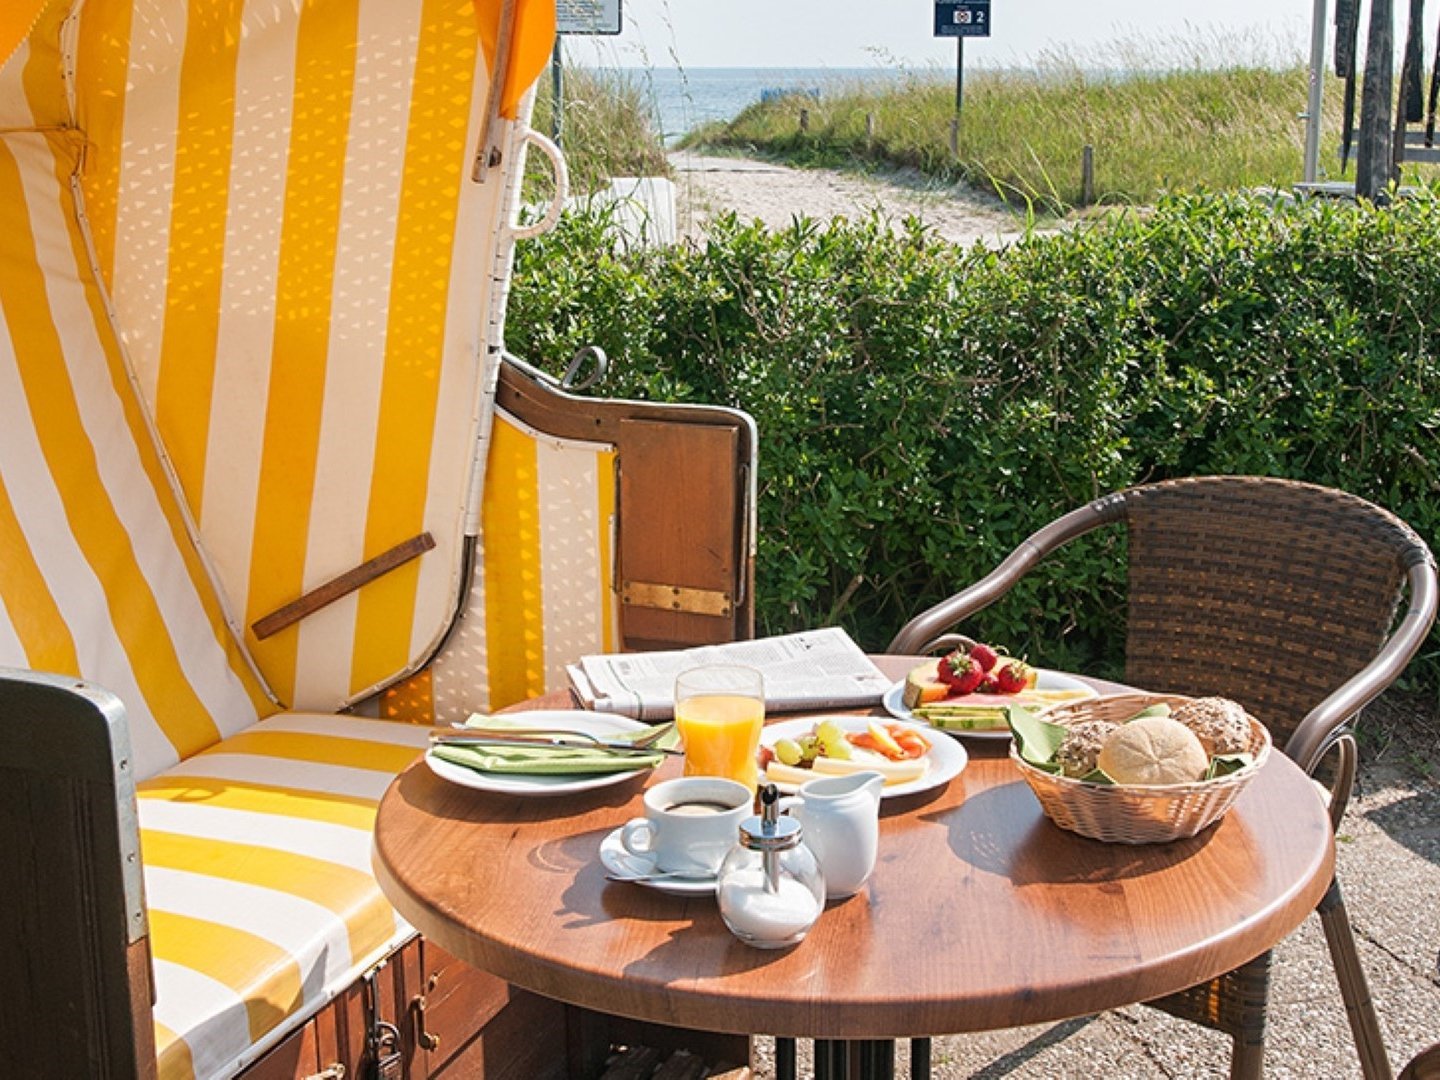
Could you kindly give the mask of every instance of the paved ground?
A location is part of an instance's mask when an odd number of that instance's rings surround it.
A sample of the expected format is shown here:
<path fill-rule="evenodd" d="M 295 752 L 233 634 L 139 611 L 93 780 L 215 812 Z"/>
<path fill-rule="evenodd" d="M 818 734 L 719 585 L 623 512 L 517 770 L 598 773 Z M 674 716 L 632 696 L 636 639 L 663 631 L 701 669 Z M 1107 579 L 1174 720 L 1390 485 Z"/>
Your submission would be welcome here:
<path fill-rule="evenodd" d="M 1352 803 L 1338 843 L 1339 874 L 1396 1071 L 1418 1050 L 1440 1039 L 1440 903 L 1440 784 L 1429 778 L 1440 761 L 1433 711 L 1420 715 L 1392 708 L 1377 708 L 1367 720 L 1372 733 L 1364 743 L 1360 793 Z M 1146 1008 L 1134 1007 L 1062 1023 L 989 1034 L 935 1039 L 932 1075 L 943 1078 L 1043 1078 L 1082 1077 L 1109 1080 L 1221 1077 L 1228 1075 L 1229 1043 L 1222 1037 Z M 1276 1078 L 1347 1078 L 1361 1075 L 1318 918 L 1313 916 L 1279 948 L 1272 986 L 1270 1037 L 1265 1075 Z M 762 1044 L 760 1077 L 771 1076 L 768 1044 Z M 902 1051 L 897 1073 L 908 1076 Z"/>

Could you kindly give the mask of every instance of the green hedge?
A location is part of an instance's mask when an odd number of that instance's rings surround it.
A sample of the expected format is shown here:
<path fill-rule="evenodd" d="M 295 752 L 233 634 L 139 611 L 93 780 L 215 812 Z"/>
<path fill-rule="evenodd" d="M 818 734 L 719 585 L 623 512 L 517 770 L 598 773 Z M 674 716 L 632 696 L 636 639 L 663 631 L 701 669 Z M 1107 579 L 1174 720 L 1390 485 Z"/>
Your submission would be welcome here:
<path fill-rule="evenodd" d="M 613 358 L 606 394 L 736 405 L 752 413 L 760 430 L 759 628 L 765 634 L 839 621 L 866 647 L 880 648 L 910 615 L 988 572 L 1023 537 L 1068 508 L 1126 485 L 1185 475 L 1241 472 L 1303 479 L 1355 492 L 1392 509 L 1435 545 L 1440 519 L 1440 204 L 1425 197 L 1384 210 L 1333 203 L 1188 196 L 1096 226 L 1030 237 L 1002 251 L 957 248 L 910 222 L 895 234 L 880 220 L 824 225 L 806 221 L 777 233 L 726 218 L 713 225 L 706 245 L 619 254 L 598 218 L 571 218 L 544 241 L 521 246 L 507 334 L 514 351 L 556 371 L 580 344 L 599 343 Z M 974 623 L 977 631 L 1045 664 L 1117 672 L 1124 605 L 1122 537 L 1111 531 L 1072 545 Z M 1433 636 L 1419 670 L 1428 686 L 1440 683 L 1440 651 Z"/>

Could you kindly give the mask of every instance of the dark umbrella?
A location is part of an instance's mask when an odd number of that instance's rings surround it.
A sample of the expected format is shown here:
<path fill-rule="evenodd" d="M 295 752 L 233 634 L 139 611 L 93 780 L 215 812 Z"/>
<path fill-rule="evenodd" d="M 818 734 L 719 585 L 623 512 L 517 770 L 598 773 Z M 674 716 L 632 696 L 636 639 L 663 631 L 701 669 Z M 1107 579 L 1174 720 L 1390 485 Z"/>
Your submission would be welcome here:
<path fill-rule="evenodd" d="M 1334 49 L 1335 74 L 1344 80 L 1343 118 L 1341 162 L 1342 176 L 1347 166 L 1354 134 L 1354 120 L 1357 82 L 1355 63 L 1358 40 L 1359 14 L 1360 0 L 1338 0 L 1335 11 L 1336 35 Z"/>
<path fill-rule="evenodd" d="M 1402 72 L 1403 115 L 1406 123 L 1420 122 L 1424 117 L 1423 62 L 1423 17 L 1425 0 L 1410 0 L 1410 16 Z"/>
<path fill-rule="evenodd" d="M 1425 147 L 1433 147 L 1436 122 L 1437 100 L 1440 100 L 1440 31 L 1437 31 L 1436 55 L 1432 71 L 1427 113 L 1425 131 Z"/>

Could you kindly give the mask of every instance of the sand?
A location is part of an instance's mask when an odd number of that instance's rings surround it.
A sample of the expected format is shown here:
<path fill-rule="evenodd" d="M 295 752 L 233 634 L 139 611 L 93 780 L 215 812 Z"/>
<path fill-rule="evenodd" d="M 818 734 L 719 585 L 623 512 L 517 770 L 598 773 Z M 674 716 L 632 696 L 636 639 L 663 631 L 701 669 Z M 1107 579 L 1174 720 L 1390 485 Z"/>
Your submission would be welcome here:
<path fill-rule="evenodd" d="M 893 170 L 867 175 L 824 169 L 799 169 L 751 159 L 695 155 L 685 150 L 670 154 L 676 188 L 677 231 L 681 237 L 699 238 L 706 222 L 722 211 L 735 210 L 743 220 L 758 218 L 772 228 L 785 228 L 801 214 L 821 221 L 860 217 L 878 209 L 897 229 L 906 216 L 917 216 L 940 237 L 967 246 L 977 241 L 999 246 L 1023 234 L 1024 220 L 997 199 L 962 185 L 940 185 L 913 170 Z"/>

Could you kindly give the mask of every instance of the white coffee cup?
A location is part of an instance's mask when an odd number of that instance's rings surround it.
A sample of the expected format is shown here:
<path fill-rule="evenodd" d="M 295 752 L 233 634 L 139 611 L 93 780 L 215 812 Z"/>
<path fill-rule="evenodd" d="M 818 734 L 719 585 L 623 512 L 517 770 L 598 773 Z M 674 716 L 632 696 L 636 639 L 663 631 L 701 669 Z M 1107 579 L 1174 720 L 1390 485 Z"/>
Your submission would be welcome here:
<path fill-rule="evenodd" d="M 622 827 L 620 839 L 625 849 L 633 855 L 650 859 L 659 872 L 712 876 L 737 840 L 739 823 L 752 814 L 752 794 L 745 785 L 725 778 L 694 776 L 669 780 L 649 788 L 644 795 L 645 817 L 632 819 Z"/>

